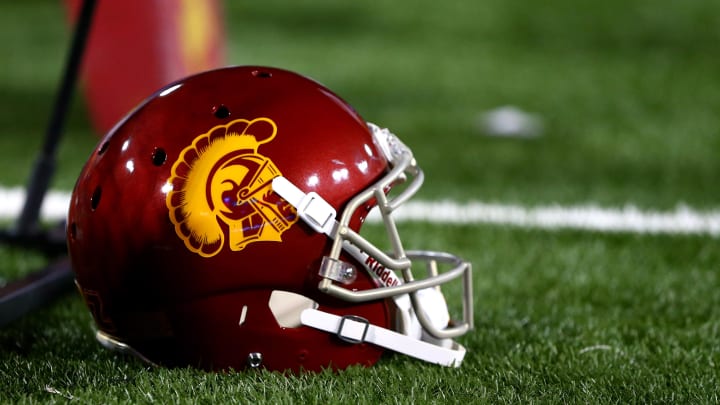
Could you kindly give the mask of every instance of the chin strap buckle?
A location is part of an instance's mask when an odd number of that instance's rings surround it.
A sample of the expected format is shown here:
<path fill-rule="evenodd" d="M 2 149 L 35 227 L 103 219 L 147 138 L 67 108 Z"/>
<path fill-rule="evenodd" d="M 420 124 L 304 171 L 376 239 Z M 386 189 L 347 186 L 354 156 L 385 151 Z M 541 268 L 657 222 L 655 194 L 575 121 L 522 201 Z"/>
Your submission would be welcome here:
<path fill-rule="evenodd" d="M 370 325 L 368 320 L 359 316 L 351 315 L 346 315 L 341 317 L 336 336 L 341 340 L 349 343 L 356 344 L 365 342 L 368 330 Z"/>

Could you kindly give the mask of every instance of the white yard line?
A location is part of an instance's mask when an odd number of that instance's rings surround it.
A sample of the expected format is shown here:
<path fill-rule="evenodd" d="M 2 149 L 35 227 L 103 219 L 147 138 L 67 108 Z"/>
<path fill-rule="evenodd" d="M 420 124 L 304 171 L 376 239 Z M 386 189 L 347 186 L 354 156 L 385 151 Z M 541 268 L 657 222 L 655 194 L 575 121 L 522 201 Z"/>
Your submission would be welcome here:
<path fill-rule="evenodd" d="M 720 236 L 720 210 L 699 211 L 682 205 L 669 211 L 642 210 L 632 205 L 626 205 L 621 208 L 610 208 L 591 205 L 562 206 L 560 205 L 526 206 L 477 202 L 461 203 L 449 201 L 435 202 L 411 201 L 398 210 L 395 216 L 398 221 L 425 221 L 435 223 L 458 224 L 473 224 L 486 223 L 545 229 L 575 229 L 606 232 L 617 232 L 667 234 L 701 234 L 715 236 Z M 379 216 L 375 215 L 370 220 L 378 220 Z"/>
<path fill-rule="evenodd" d="M 621 208 L 610 208 L 591 205 L 561 206 L 562 205 L 526 206 L 477 202 L 460 203 L 451 201 L 410 201 L 395 212 L 394 216 L 397 221 L 410 221 L 446 224 L 495 224 L 544 229 L 575 229 L 606 232 L 649 233 L 658 234 L 694 234 L 720 236 L 720 209 L 700 211 L 686 206 L 678 206 L 675 210 L 665 211 L 642 210 L 629 204 Z M 24 200 L 25 192 L 21 187 L 11 188 L 0 187 L 0 219 L 11 219 L 18 216 Z M 42 218 L 49 220 L 64 219 L 70 199 L 69 192 L 51 191 L 47 195 L 41 211 Z M 380 218 L 376 211 L 367 219 L 371 222 L 378 222 Z"/>
<path fill-rule="evenodd" d="M 25 199 L 25 190 L 20 187 L 15 187 L 9 188 L 0 186 L 0 219 L 11 219 L 19 216 Z M 46 194 L 41 211 L 41 218 L 49 220 L 54 220 L 65 219 L 69 205 L 70 197 L 70 193 L 59 191 L 50 191 Z"/>

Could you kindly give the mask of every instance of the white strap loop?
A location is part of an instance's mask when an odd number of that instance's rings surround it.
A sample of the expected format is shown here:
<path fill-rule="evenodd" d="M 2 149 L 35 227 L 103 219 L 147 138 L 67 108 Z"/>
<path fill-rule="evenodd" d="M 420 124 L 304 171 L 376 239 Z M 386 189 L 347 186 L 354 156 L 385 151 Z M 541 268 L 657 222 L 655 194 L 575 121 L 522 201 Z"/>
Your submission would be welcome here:
<path fill-rule="evenodd" d="M 314 309 L 305 309 L 301 314 L 301 324 L 335 334 L 341 339 L 353 343 L 367 342 L 425 361 L 444 366 L 459 367 L 463 360 L 466 352 L 464 347 L 454 342 L 452 348 L 446 348 L 422 341 L 369 323 L 363 318 L 352 316 L 343 317 Z"/>

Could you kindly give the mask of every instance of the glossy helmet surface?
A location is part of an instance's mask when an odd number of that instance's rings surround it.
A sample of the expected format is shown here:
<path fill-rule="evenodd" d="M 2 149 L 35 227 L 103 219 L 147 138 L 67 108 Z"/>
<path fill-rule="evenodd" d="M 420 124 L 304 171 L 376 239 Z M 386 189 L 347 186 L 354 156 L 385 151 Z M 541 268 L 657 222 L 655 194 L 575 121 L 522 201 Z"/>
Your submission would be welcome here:
<path fill-rule="evenodd" d="M 390 132 L 365 122 L 349 105 L 321 84 L 289 71 L 263 67 L 232 67 L 199 74 L 166 86 L 146 100 L 104 137 L 85 165 L 73 191 L 68 219 L 68 245 L 77 285 L 96 323 L 98 340 L 108 348 L 129 352 L 151 363 L 173 366 L 195 366 L 210 370 L 262 367 L 272 370 L 316 370 L 374 364 L 386 348 L 438 364 L 459 366 L 466 350 L 452 340 L 472 327 L 470 264 L 446 253 L 404 251 L 391 214 L 419 188 L 423 176 L 409 149 Z M 376 205 L 387 230 L 392 252 L 385 252 L 359 235 L 361 224 Z M 463 282 L 463 320 L 451 321 L 439 285 L 457 278 Z M 427 266 L 427 277 L 414 279 L 413 263 Z"/>

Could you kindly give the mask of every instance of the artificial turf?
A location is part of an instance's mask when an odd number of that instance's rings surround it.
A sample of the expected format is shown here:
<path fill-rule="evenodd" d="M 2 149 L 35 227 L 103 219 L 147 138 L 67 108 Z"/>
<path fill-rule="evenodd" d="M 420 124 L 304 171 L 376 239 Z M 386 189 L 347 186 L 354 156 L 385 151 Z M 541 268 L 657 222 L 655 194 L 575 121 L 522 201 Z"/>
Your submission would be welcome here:
<path fill-rule="evenodd" d="M 428 177 L 419 197 L 428 200 L 486 201 L 527 204 L 591 204 L 666 209 L 682 204 L 702 209 L 717 208 L 720 140 L 720 55 L 716 50 L 720 35 L 720 3 L 709 0 L 660 3 L 648 0 L 614 0 L 589 4 L 568 0 L 550 0 L 541 4 L 498 0 L 446 2 L 282 2 L 225 2 L 229 63 L 281 66 L 312 76 L 342 95 L 369 120 L 393 129 L 413 150 Z M 263 371 L 208 373 L 192 369 L 151 368 L 133 359 L 106 352 L 93 339 L 91 318 L 78 295 L 70 292 L 55 303 L 0 330 L 0 403 L 66 402 L 101 403 L 475 403 L 717 403 L 720 390 L 720 310 L 718 238 L 705 235 L 657 235 L 528 229 L 490 225 L 455 225 L 405 223 L 400 231 L 408 247 L 448 250 L 474 263 L 475 330 L 459 339 L 469 350 L 461 369 L 438 368 L 400 355 L 388 355 L 372 368 L 291 376 Z M 70 35 L 59 2 L 30 0 L 0 5 L 0 186 L 24 185 L 44 129 Z M 83 97 L 75 98 L 52 187 L 69 191 L 97 139 L 87 122 Z M 482 111 L 509 104 L 541 116 L 545 133 L 536 139 L 500 139 L 483 136 L 476 124 Z M 46 263 L 42 255 L 4 246 L 0 250 L 0 283 L 8 282 Z M 370 223 L 364 231 L 379 238 L 382 229 Z"/>

